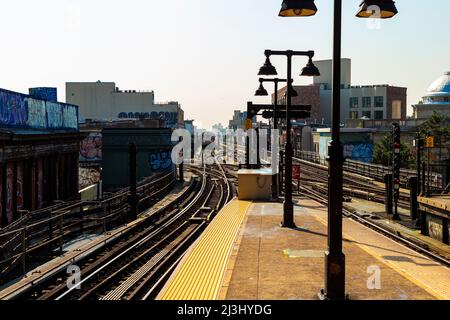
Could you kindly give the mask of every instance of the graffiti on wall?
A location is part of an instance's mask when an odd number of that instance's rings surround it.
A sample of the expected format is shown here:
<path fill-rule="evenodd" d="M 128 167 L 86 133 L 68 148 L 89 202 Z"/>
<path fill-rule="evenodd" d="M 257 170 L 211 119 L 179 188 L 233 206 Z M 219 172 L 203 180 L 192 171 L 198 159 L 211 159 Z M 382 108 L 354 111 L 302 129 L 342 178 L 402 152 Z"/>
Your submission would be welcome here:
<path fill-rule="evenodd" d="M 46 113 L 45 102 L 41 100 L 38 100 L 30 98 L 28 100 L 28 118 L 27 125 L 33 128 L 46 128 Z"/>
<path fill-rule="evenodd" d="M 62 105 L 62 111 L 63 127 L 66 128 L 77 129 L 78 127 L 78 111 L 76 106 L 70 105 Z"/>
<path fill-rule="evenodd" d="M 370 163 L 374 162 L 373 161 L 373 153 L 374 149 L 373 144 L 365 143 L 361 143 L 359 144 L 350 144 L 344 145 L 344 157 L 348 158 L 352 160 Z"/>
<path fill-rule="evenodd" d="M 79 171 L 79 183 L 80 189 L 84 189 L 85 188 L 93 185 L 99 182 L 100 180 L 100 169 L 92 168 L 80 168 Z"/>
<path fill-rule="evenodd" d="M 6 212 L 7 224 L 9 224 L 13 222 L 13 201 L 14 193 L 13 195 L 14 185 L 14 164 L 12 163 L 8 163 L 6 169 Z"/>
<path fill-rule="evenodd" d="M 17 210 L 22 210 L 24 207 L 24 186 L 23 184 L 24 180 L 23 163 L 19 161 L 16 168 L 17 172 L 16 185 L 16 204 Z"/>
<path fill-rule="evenodd" d="M 63 126 L 62 110 L 59 104 L 51 102 L 47 102 L 46 104 L 47 112 L 47 123 L 49 128 L 59 128 Z"/>
<path fill-rule="evenodd" d="M 156 120 L 161 119 L 165 121 L 165 126 L 169 128 L 177 127 L 178 125 L 178 113 L 176 112 L 163 112 L 165 111 L 158 112 L 154 111 L 150 113 L 148 112 L 122 112 L 118 114 L 118 117 L 124 119 L 137 119 L 135 118 L 144 119 L 149 119 Z"/>
<path fill-rule="evenodd" d="M 0 91 L 0 120 L 2 124 L 14 126 L 21 126 L 26 125 L 27 120 L 28 116 L 28 111 L 27 100 L 24 96 L 10 92 L 4 91 Z"/>
<path fill-rule="evenodd" d="M 7 127 L 27 128 L 36 129 L 78 129 L 78 107 L 73 105 L 59 103 L 35 99 L 22 94 L 0 89 L 0 125 Z"/>
<path fill-rule="evenodd" d="M 80 146 L 80 161 L 102 161 L 102 133 L 90 133 L 85 139 L 81 141 Z"/>
<path fill-rule="evenodd" d="M 170 151 L 162 151 L 158 152 L 149 154 L 149 163 L 151 167 L 152 171 L 163 171 L 168 169 L 172 166 L 171 153 Z"/>
<path fill-rule="evenodd" d="M 44 87 L 38 87 L 36 88 L 30 88 L 29 91 L 30 96 L 31 96 L 37 99 L 55 102 L 57 102 L 57 90 L 56 88 Z"/>

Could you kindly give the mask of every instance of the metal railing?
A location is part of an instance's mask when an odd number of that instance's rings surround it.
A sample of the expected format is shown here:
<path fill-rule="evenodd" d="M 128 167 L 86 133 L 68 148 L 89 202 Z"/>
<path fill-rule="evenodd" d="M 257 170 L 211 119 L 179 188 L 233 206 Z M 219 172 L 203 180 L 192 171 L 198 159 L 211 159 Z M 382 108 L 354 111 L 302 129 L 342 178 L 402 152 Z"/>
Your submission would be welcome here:
<path fill-rule="evenodd" d="M 421 180 L 423 193 L 425 196 L 450 195 L 450 161 L 439 163 L 429 163 L 423 162 L 422 167 Z M 436 172 L 442 172 L 439 174 Z"/>
<path fill-rule="evenodd" d="M 378 181 L 384 181 L 384 175 L 392 173 L 392 169 L 390 167 L 346 159 L 344 162 L 344 170 L 350 172 L 358 174 L 372 178 Z M 328 167 L 328 162 L 326 158 L 315 152 L 301 151 L 296 153 L 296 157 L 306 161 L 317 163 Z M 409 178 L 413 176 L 417 176 L 417 172 L 415 170 L 405 169 L 401 169 L 400 174 L 401 183 L 402 187 L 406 187 L 408 184 Z"/>
<path fill-rule="evenodd" d="M 21 265 L 22 274 L 26 272 L 29 256 L 35 254 L 52 256 L 55 248 L 62 252 L 65 241 L 75 238 L 85 233 L 94 233 L 105 232 L 117 225 L 126 221 L 130 210 L 129 200 L 130 194 L 129 188 L 125 188 L 106 199 L 94 201 L 77 201 L 61 203 L 50 207 L 31 212 L 24 212 L 21 218 L 5 228 L 0 230 L 0 283 L 4 280 L 4 276 Z M 141 184 L 137 189 L 139 200 L 138 206 L 144 208 L 149 206 L 153 200 L 171 189 L 176 182 L 176 172 L 170 171 L 157 176 L 150 182 Z"/>

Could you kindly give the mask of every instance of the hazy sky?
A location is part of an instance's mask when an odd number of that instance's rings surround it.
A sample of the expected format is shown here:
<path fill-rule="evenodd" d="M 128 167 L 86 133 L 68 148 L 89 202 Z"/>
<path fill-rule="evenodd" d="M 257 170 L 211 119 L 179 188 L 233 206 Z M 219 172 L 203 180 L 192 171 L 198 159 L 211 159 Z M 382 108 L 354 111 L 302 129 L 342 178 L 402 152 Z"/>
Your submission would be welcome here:
<path fill-rule="evenodd" d="M 0 13 L 1 57 L 0 87 L 23 92 L 34 86 L 58 86 L 60 100 L 65 101 L 64 85 L 66 81 L 114 81 L 121 89 L 154 90 L 158 101 L 177 100 L 182 104 L 186 118 L 192 118 L 208 127 L 217 122 L 228 123 L 234 109 L 244 109 L 247 101 L 268 102 L 268 99 L 254 99 L 253 94 L 258 84 L 257 72 L 264 60 L 263 49 L 316 50 L 316 59 L 332 58 L 332 0 L 315 0 L 319 10 L 316 16 L 307 18 L 281 18 L 277 17 L 281 0 L 75 0 L 3 1 Z M 353 17 L 361 0 L 345 0 L 343 18 L 343 57 L 352 58 L 352 84 L 389 84 L 408 87 L 408 105 L 416 103 L 433 80 L 450 69 L 450 42 L 448 38 L 450 30 L 450 0 L 397 0 L 399 14 L 394 19 L 382 21 L 379 29 L 369 28 L 367 21 Z M 280 76 L 284 76 L 285 62 L 284 58 L 274 58 L 272 62 L 277 66 Z M 294 64 L 294 74 L 297 75 L 305 60 L 299 57 Z M 295 77 L 296 84 L 310 83 L 310 79 Z"/>

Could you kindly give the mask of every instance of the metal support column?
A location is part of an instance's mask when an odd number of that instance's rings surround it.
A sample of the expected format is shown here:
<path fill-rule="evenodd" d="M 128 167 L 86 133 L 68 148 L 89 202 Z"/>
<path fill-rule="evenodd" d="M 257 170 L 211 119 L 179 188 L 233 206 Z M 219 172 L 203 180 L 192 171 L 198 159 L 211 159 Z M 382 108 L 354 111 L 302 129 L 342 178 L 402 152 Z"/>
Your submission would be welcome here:
<path fill-rule="evenodd" d="M 418 178 L 416 177 L 410 177 L 409 181 L 410 191 L 410 214 L 411 218 L 413 221 L 417 219 L 418 219 Z"/>
<path fill-rule="evenodd" d="M 283 216 L 282 227 L 293 228 L 295 227 L 294 218 L 294 210 L 292 198 L 292 160 L 293 154 L 292 154 L 291 131 L 291 120 L 290 115 L 291 103 L 292 89 L 291 91 L 292 81 L 292 55 L 288 53 L 287 58 L 287 91 L 286 98 L 287 96 L 286 107 L 286 137 L 284 167 L 285 172 L 284 183 L 284 191 Z"/>
<path fill-rule="evenodd" d="M 329 198 L 328 211 L 328 249 L 325 255 L 325 287 L 319 294 L 320 298 L 332 300 L 342 300 L 346 299 L 345 288 L 345 256 L 342 250 L 342 212 L 343 190 L 343 148 L 340 139 L 340 132 L 341 68 L 341 40 L 342 18 L 342 0 L 334 0 L 334 7 L 333 63 L 332 104 L 332 138 L 329 148 L 328 200 Z"/>
<path fill-rule="evenodd" d="M 393 177 L 392 174 L 387 174 L 384 176 L 385 190 L 385 210 L 386 212 L 389 216 L 393 214 L 393 194 L 392 181 Z"/>
<path fill-rule="evenodd" d="M 137 190 L 136 192 L 137 186 L 136 160 L 137 150 L 137 146 L 133 141 L 129 146 L 129 158 L 130 166 L 129 164 L 130 173 L 129 171 L 130 185 L 130 196 L 129 200 L 130 208 L 130 220 L 133 220 L 137 218 L 138 205 Z"/>

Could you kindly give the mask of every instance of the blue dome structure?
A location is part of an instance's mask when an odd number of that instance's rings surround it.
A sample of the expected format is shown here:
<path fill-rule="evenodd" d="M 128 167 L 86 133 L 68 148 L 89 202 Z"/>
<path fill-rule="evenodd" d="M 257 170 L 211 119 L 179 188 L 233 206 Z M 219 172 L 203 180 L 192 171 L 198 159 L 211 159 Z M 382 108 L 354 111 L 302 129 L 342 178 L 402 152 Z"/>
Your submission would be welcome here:
<path fill-rule="evenodd" d="M 446 72 L 445 74 L 441 76 L 432 83 L 428 89 L 426 94 L 424 97 L 424 103 L 443 103 L 450 102 L 450 72 Z"/>
<path fill-rule="evenodd" d="M 415 113 L 415 117 L 418 119 L 427 119 L 431 117 L 435 111 L 450 118 L 450 71 L 445 73 L 435 80 L 429 87 L 426 93 L 423 97 L 423 101 L 413 106 Z"/>

